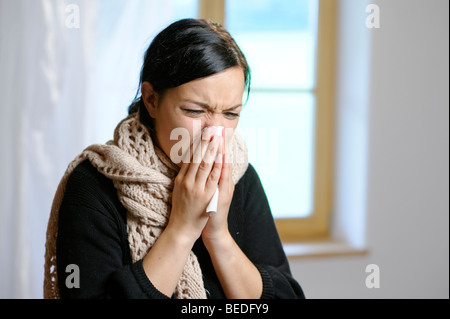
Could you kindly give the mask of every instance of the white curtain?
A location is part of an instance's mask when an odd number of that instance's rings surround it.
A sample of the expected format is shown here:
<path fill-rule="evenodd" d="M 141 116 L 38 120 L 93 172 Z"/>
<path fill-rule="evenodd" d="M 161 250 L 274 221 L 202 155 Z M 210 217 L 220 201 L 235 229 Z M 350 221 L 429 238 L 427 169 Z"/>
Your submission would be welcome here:
<path fill-rule="evenodd" d="M 176 15 L 174 1 L 143 0 L 0 0 L 0 206 L 0 298 L 42 298 L 45 233 L 52 200 L 58 183 L 69 162 L 89 144 L 105 142 L 112 138 L 114 126 L 127 114 L 127 109 L 136 92 L 143 53 L 154 35 L 170 22 L 181 17 Z"/>

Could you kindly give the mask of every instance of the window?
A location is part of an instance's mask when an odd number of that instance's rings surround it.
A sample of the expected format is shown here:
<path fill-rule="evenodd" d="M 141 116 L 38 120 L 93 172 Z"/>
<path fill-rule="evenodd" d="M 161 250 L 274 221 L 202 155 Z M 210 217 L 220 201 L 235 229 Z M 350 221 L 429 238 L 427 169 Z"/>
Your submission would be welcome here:
<path fill-rule="evenodd" d="M 239 126 L 249 146 L 249 160 L 256 168 L 264 185 L 281 238 L 285 242 L 301 240 L 328 236 L 329 222 L 332 202 L 333 124 L 334 33 L 335 1 L 331 0 L 246 0 L 199 0 L 199 17 L 219 21 L 229 30 L 246 56 L 252 70 L 252 84 L 250 97 L 243 111 Z"/>

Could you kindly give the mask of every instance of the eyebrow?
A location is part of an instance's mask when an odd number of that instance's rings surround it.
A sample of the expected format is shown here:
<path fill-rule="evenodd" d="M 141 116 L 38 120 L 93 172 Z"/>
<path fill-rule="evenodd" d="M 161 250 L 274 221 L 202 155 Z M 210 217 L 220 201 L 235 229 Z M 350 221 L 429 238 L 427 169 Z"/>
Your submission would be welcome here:
<path fill-rule="evenodd" d="M 192 100 L 183 100 L 183 102 L 187 102 L 198 105 L 199 106 L 208 110 L 210 110 L 212 109 L 208 104 Z M 236 109 L 242 106 L 242 104 L 240 104 L 233 106 L 228 108 L 222 111 L 231 111 Z"/>

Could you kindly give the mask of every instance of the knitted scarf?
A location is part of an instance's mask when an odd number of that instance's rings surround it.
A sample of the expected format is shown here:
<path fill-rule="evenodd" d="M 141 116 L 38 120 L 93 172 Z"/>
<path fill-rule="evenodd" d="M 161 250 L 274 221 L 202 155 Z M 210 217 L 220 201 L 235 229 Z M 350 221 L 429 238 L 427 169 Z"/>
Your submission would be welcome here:
<path fill-rule="evenodd" d="M 73 170 L 82 162 L 87 159 L 102 174 L 113 181 L 120 201 L 127 211 L 127 224 L 128 240 L 133 264 L 144 257 L 165 228 L 169 219 L 171 208 L 171 197 L 175 178 L 179 169 L 159 148 L 154 146 L 149 130 L 139 121 L 139 115 L 135 113 L 130 115 L 119 123 L 114 132 L 114 140 L 110 141 L 105 144 L 95 144 L 88 147 L 70 163 L 59 184 L 54 198 L 49 219 L 46 237 L 44 292 L 44 298 L 60 298 L 59 294 L 56 261 L 56 245 L 58 229 L 58 213 L 64 194 L 66 184 Z M 180 299 L 206 298 L 201 270 L 196 255 L 191 251 L 175 290 L 175 296 Z M 235 132 L 231 139 L 230 144 L 232 167 L 232 180 L 236 184 L 246 171 L 248 164 L 246 146 L 241 136 Z"/>

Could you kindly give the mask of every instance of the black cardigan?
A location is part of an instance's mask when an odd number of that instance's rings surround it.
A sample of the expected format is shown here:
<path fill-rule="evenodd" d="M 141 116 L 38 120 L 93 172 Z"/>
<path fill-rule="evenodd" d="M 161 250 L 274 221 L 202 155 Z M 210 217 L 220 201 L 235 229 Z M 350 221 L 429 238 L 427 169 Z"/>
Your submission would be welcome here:
<path fill-rule="evenodd" d="M 58 281 L 61 298 L 169 298 L 154 287 L 144 272 L 141 260 L 132 265 L 127 236 L 126 221 L 126 211 L 120 202 L 112 181 L 101 174 L 86 160 L 75 168 L 68 181 L 59 214 L 57 245 L 57 267 Z M 260 179 L 250 164 L 245 174 L 236 185 L 228 217 L 229 230 L 235 241 L 260 272 L 263 282 L 262 298 L 304 298 L 303 291 L 291 274 L 288 262 L 283 250 Z M 199 261 L 208 298 L 226 298 L 215 272 L 209 255 L 200 237 L 192 248 Z M 79 274 L 79 288 L 73 287 L 74 277 Z M 79 273 L 67 266 L 72 264 L 78 266 Z"/>

